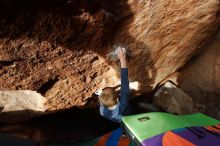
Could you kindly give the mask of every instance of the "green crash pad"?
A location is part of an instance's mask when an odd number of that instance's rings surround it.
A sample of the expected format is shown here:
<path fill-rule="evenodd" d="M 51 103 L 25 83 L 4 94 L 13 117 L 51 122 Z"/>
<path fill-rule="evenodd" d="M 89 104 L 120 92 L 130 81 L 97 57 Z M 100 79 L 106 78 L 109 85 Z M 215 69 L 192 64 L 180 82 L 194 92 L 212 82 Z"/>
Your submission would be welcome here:
<path fill-rule="evenodd" d="M 137 139 L 140 143 L 144 140 L 157 135 L 163 133 L 167 131 L 172 130 L 179 128 L 195 126 L 209 126 L 213 125 L 220 124 L 220 121 L 217 120 L 200 113 L 189 115 L 175 115 L 167 113 L 159 112 L 154 112 L 150 113 L 147 113 L 135 115 L 128 116 L 124 116 L 122 119 L 123 123 Z"/>

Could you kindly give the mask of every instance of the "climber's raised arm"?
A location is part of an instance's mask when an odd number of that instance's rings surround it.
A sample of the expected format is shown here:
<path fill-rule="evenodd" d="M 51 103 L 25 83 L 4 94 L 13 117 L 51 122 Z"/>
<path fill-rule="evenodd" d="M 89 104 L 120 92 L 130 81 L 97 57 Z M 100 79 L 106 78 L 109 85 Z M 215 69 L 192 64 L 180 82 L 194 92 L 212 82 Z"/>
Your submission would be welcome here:
<path fill-rule="evenodd" d="M 123 113 L 126 108 L 127 108 L 128 104 L 129 89 L 128 72 L 127 61 L 126 54 L 127 56 L 126 49 L 124 48 L 120 48 L 119 52 L 118 53 L 118 57 L 120 61 L 121 67 L 121 88 L 120 105 L 120 111 Z"/>

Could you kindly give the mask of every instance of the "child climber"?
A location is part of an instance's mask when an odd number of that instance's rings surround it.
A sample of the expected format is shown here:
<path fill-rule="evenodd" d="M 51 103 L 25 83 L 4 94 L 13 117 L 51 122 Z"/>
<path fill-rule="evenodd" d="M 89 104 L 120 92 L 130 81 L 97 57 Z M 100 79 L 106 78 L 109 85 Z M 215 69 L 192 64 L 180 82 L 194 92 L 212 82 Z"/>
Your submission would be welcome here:
<path fill-rule="evenodd" d="M 120 98 L 119 95 L 114 87 L 107 87 L 102 90 L 102 92 L 99 97 L 100 105 L 100 114 L 104 117 L 114 122 L 116 122 L 120 123 L 122 118 L 122 116 L 127 115 L 131 112 L 130 107 L 128 99 L 129 93 L 129 89 L 128 72 L 126 54 L 126 49 L 124 48 L 119 48 L 119 50 L 117 54 L 118 59 L 120 60 L 121 68 L 121 89 Z"/>

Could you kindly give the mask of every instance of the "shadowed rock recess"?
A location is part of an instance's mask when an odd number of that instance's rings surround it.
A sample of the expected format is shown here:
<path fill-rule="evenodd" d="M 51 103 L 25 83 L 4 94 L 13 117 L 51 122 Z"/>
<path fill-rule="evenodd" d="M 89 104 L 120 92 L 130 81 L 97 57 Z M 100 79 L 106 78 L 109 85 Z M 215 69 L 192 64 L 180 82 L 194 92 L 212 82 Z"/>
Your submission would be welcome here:
<path fill-rule="evenodd" d="M 220 67 L 219 55 L 220 49 L 218 38 L 213 42 L 219 28 L 219 13 L 220 7 L 219 0 L 191 0 L 183 1 L 161 0 L 82 0 L 22 0 L 18 1 L 14 0 L 2 0 L 0 3 L 0 90 L 32 90 L 42 94 L 45 98 L 45 111 L 50 112 L 76 107 L 84 108 L 97 107 L 97 100 L 91 96 L 95 91 L 103 88 L 107 86 L 115 86 L 119 84 L 119 69 L 118 62 L 112 61 L 109 57 L 114 45 L 122 45 L 130 49 L 131 55 L 129 59 L 129 80 L 139 82 L 139 88 L 138 92 L 146 95 L 167 80 L 172 80 L 175 75 L 175 84 L 192 97 L 194 104 L 200 104 L 202 112 L 208 113 L 209 115 L 220 118 L 220 114 L 219 99 L 220 83 L 219 79 Z M 213 109 L 209 109 L 210 105 L 215 105 Z M 215 55 L 215 59 L 211 58 Z M 144 98 L 152 98 L 147 96 Z"/>

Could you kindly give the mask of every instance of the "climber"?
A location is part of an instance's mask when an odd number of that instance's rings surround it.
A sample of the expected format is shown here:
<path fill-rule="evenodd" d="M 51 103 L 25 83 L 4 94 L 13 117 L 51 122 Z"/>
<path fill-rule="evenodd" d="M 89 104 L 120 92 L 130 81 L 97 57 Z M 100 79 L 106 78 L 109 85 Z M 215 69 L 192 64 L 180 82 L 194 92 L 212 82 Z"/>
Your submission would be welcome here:
<path fill-rule="evenodd" d="M 121 92 L 119 97 L 119 94 L 117 92 L 115 87 L 107 87 L 102 90 L 102 92 L 99 97 L 100 105 L 100 114 L 104 117 L 114 122 L 116 122 L 120 123 L 121 121 L 122 116 L 129 115 L 131 111 L 131 110 L 128 99 L 129 93 L 129 89 L 128 72 L 126 54 L 126 49 L 120 47 L 118 53 L 117 51 L 117 56 L 120 61 L 121 67 Z"/>

